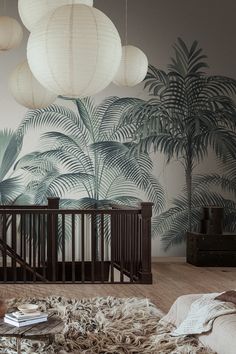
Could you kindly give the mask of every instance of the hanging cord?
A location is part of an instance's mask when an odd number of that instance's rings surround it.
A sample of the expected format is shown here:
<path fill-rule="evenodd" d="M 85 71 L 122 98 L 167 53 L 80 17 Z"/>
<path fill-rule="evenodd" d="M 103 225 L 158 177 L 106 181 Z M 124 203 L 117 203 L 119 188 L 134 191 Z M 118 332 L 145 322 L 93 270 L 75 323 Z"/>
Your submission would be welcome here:
<path fill-rule="evenodd" d="M 128 41 L 128 0 L 125 0 L 125 45 L 127 45 Z"/>
<path fill-rule="evenodd" d="M 3 0 L 3 16 L 6 16 L 6 8 L 7 4 L 6 6 L 6 0 Z"/>

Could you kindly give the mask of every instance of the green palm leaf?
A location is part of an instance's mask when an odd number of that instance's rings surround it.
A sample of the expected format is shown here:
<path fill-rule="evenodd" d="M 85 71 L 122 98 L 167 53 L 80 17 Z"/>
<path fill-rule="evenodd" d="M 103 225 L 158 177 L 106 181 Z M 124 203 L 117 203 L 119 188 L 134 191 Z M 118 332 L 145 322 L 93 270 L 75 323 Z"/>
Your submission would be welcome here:
<path fill-rule="evenodd" d="M 78 99 L 74 100 L 79 114 L 78 124 L 79 122 L 79 118 L 83 123 L 84 125 L 90 133 L 90 134 L 94 134 L 94 125 L 92 121 L 91 120 L 91 116 L 93 116 L 95 109 L 93 100 L 90 97 L 83 99 Z"/>
<path fill-rule="evenodd" d="M 236 156 L 231 154 L 232 153 L 227 153 L 225 159 L 224 164 L 220 163 L 219 166 L 221 169 L 223 168 L 224 175 L 228 177 L 230 180 L 234 181 L 236 178 Z"/>
<path fill-rule="evenodd" d="M 139 154 L 139 156 L 131 155 L 129 153 L 129 147 L 121 143 L 115 142 L 100 142 L 93 145 L 93 149 L 99 152 L 103 157 L 105 165 L 111 167 L 118 169 L 123 175 L 126 179 L 132 181 L 138 187 L 146 193 L 148 198 L 154 203 L 155 207 L 155 211 L 163 208 L 165 200 L 164 197 L 164 192 L 162 187 L 155 177 L 151 174 L 152 166 L 152 162 L 148 155 L 144 154 Z"/>
<path fill-rule="evenodd" d="M 20 194 L 24 192 L 25 188 L 22 178 L 19 176 L 13 176 L 14 171 L 13 168 L 16 161 L 18 157 L 22 147 L 22 137 L 18 137 L 13 131 L 9 130 L 4 130 L 0 132 L 0 204 L 10 204 L 14 203 L 16 199 Z"/>
<path fill-rule="evenodd" d="M 198 134 L 194 136 L 193 148 L 195 152 L 195 155 L 198 155 L 197 151 L 202 147 L 211 147 L 214 151 L 216 154 L 216 156 L 224 160 L 228 157 L 228 154 L 231 154 L 231 156 L 235 156 L 236 136 L 234 132 L 224 128 L 218 127 L 205 132 L 204 134 Z"/>
<path fill-rule="evenodd" d="M 0 166 L 2 163 L 3 157 L 6 149 L 10 142 L 14 133 L 12 130 L 5 129 L 0 131 Z"/>
<path fill-rule="evenodd" d="M 48 128 L 48 129 L 52 127 L 78 139 L 82 147 L 87 145 L 89 141 L 89 133 L 87 129 L 84 125 L 82 120 L 71 110 L 69 108 L 55 105 L 51 105 L 46 108 L 28 111 L 25 118 L 18 128 L 18 136 L 22 136 L 24 134 L 30 129 L 37 129 Z"/>
<path fill-rule="evenodd" d="M 201 60 L 208 58 L 205 56 L 207 55 L 202 54 L 202 49 L 198 47 L 198 42 L 194 41 L 190 49 L 189 50 L 185 43 L 181 38 L 178 38 L 178 42 L 174 45 L 175 57 L 171 59 L 173 63 L 169 65 L 169 68 L 175 72 L 182 75 L 183 76 L 185 76 L 189 74 L 201 73 L 201 70 L 207 68 L 208 66 L 206 62 Z"/>
<path fill-rule="evenodd" d="M 14 203 L 15 199 L 17 199 L 20 194 L 24 192 L 25 188 L 20 177 L 18 176 L 16 177 L 12 177 L 7 179 L 0 182 L 0 204 L 10 204 Z"/>
<path fill-rule="evenodd" d="M 11 137 L 7 145 L 7 146 L 1 146 L 2 154 L 1 163 L 0 178 L 0 182 L 4 178 L 12 167 L 16 160 L 21 150 L 23 141 L 22 137 L 18 137 L 15 133 L 12 133 Z M 7 139 L 3 139 L 3 140 L 0 144 L 5 145 Z M 10 133 L 7 133 L 7 137 L 10 137 Z"/>
<path fill-rule="evenodd" d="M 52 149 L 53 146 L 54 151 L 59 151 L 63 150 L 64 151 L 75 158 L 76 160 L 76 166 L 78 162 L 80 166 L 82 166 L 85 173 L 93 174 L 94 172 L 93 168 L 93 164 L 90 157 L 88 153 L 88 148 L 85 152 L 77 142 L 76 140 L 75 140 L 71 137 L 59 132 L 48 132 L 46 133 L 45 133 L 41 136 L 41 140 L 45 149 L 50 148 L 48 149 Z M 62 158 L 63 162 L 64 161 L 66 160 Z"/>
<path fill-rule="evenodd" d="M 194 193 L 195 189 L 196 189 L 200 191 L 205 192 L 206 188 L 210 188 L 214 186 L 215 186 L 222 189 L 222 191 L 228 192 L 233 194 L 236 195 L 236 176 L 233 180 L 228 176 L 216 174 L 211 174 L 207 175 L 198 175 L 194 176 L 193 183 L 192 182 L 193 191 Z"/>
<path fill-rule="evenodd" d="M 34 190 L 35 198 L 35 204 L 39 204 L 43 203 L 43 205 L 48 197 L 61 197 L 67 192 L 72 191 L 70 190 L 77 191 L 82 193 L 86 192 L 86 187 L 88 184 L 90 179 L 94 177 L 81 173 L 71 173 L 59 174 L 54 172 L 47 175 L 38 182 L 40 183 L 35 184 Z"/>
<path fill-rule="evenodd" d="M 136 98 L 119 98 L 115 99 L 110 99 L 112 100 L 110 104 L 105 111 L 100 125 L 99 131 L 102 137 L 104 134 L 108 136 L 113 133 L 114 129 L 116 129 L 121 126 L 125 127 L 124 126 L 124 121 L 126 117 L 133 108 L 135 105 L 144 103 L 144 101 Z"/>

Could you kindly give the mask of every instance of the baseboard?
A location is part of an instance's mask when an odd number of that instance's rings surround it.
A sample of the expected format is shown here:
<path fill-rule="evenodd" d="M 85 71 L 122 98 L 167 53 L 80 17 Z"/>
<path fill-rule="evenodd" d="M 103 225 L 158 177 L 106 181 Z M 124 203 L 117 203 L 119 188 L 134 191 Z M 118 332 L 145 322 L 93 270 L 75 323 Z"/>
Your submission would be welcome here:
<path fill-rule="evenodd" d="M 186 263 L 186 257 L 152 257 L 152 263 Z"/>

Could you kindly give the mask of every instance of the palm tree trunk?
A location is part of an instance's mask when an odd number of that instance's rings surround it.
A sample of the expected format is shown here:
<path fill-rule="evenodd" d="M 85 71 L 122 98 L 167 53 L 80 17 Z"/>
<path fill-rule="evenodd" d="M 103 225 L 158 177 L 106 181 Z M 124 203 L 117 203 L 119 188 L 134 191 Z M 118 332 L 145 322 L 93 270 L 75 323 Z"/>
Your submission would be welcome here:
<path fill-rule="evenodd" d="M 98 156 L 96 151 L 95 150 L 94 161 L 94 168 L 95 176 L 94 195 L 94 199 L 96 199 L 96 201 L 99 201 L 99 188 L 98 183 L 99 173 L 99 169 Z M 99 256 L 98 243 L 98 220 L 97 216 L 95 216 L 94 223 L 93 228 L 94 226 L 94 240 L 93 257 L 95 261 L 97 261 Z M 99 209 L 98 208 L 97 202 L 94 207 L 95 209 Z M 95 139 L 94 142 L 95 144 Z"/>
<path fill-rule="evenodd" d="M 187 154 L 186 167 L 185 171 L 185 175 L 187 191 L 187 198 L 188 204 L 187 202 L 188 208 L 188 231 L 192 231 L 192 179 L 193 167 L 192 148 L 192 144 L 190 139 L 188 143 Z"/>
<path fill-rule="evenodd" d="M 187 190 L 187 194 L 188 204 L 187 202 L 188 208 L 188 231 L 191 231 L 192 227 L 192 220 L 191 222 L 192 216 L 192 181 L 192 172 L 190 168 L 187 168 L 185 174 Z"/>

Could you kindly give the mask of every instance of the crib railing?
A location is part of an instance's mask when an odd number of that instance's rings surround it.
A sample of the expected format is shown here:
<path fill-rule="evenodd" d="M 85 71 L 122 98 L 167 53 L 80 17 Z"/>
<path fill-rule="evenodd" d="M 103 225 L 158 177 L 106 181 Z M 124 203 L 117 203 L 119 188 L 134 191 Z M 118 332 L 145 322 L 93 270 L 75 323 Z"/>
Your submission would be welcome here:
<path fill-rule="evenodd" d="M 0 282 L 43 282 L 66 283 L 152 283 L 151 262 L 151 227 L 152 203 L 141 203 L 140 207 L 136 208 L 123 207 L 114 205 L 106 209 L 59 209 L 59 198 L 48 198 L 48 206 L 0 206 Z"/>

